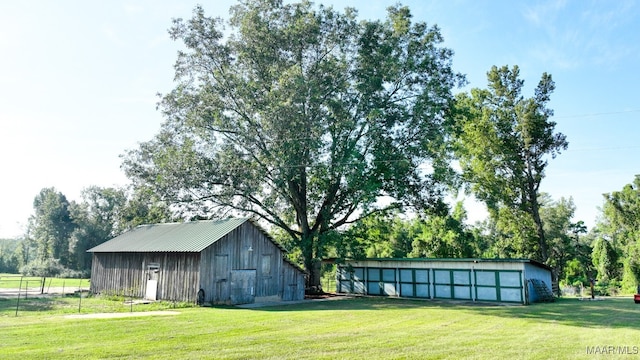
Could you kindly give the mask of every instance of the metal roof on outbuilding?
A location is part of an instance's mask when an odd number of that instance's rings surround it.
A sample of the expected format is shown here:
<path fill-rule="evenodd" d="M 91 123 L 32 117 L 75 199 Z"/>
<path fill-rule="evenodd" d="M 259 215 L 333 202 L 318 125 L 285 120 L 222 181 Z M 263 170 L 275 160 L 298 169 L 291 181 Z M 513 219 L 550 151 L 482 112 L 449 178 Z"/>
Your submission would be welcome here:
<path fill-rule="evenodd" d="M 529 263 L 534 265 L 552 271 L 551 267 L 535 260 L 524 258 L 365 258 L 363 259 L 347 259 L 333 260 L 333 262 L 340 261 L 374 261 L 387 262 L 391 261 L 404 262 L 459 262 L 484 263 Z"/>
<path fill-rule="evenodd" d="M 246 218 L 230 218 L 225 220 L 207 221 L 196 221 L 192 222 L 142 225 L 120 235 L 87 251 L 96 253 L 107 252 L 200 252 L 220 239 L 250 219 Z"/>

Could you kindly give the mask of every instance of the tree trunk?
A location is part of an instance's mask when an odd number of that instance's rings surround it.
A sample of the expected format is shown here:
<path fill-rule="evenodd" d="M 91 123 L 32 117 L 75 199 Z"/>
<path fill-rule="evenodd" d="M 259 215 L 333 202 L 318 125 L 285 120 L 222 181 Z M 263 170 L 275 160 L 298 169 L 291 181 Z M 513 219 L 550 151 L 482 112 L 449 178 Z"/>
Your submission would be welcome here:
<path fill-rule="evenodd" d="M 536 197 L 531 198 L 531 208 L 533 219 L 535 223 L 538 237 L 538 241 L 540 256 L 540 262 L 547 264 L 546 263 L 548 259 L 548 247 L 542 221 L 539 212 L 539 205 Z"/>
<path fill-rule="evenodd" d="M 315 251 L 316 245 L 315 247 L 316 237 L 312 234 L 303 234 L 301 241 L 301 247 L 304 260 L 305 269 L 307 270 L 308 274 L 306 286 L 308 292 L 316 292 L 321 291 L 321 264 L 320 259 L 317 259 L 317 251 Z"/>

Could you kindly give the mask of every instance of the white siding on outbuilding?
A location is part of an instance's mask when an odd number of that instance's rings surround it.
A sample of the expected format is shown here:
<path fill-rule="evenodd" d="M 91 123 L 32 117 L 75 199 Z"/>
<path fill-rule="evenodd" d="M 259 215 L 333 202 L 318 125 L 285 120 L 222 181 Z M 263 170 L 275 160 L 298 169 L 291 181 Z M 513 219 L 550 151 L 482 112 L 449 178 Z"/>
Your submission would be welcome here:
<path fill-rule="evenodd" d="M 544 268 L 539 267 L 532 264 L 525 263 L 525 271 L 528 279 L 537 279 L 542 281 L 550 287 L 552 283 L 552 277 L 551 272 Z M 539 294 L 535 291 L 532 283 L 529 280 L 527 283 L 527 291 L 529 295 L 529 302 L 536 302 L 541 300 Z"/>
<path fill-rule="evenodd" d="M 348 260 L 338 266 L 337 279 L 337 292 L 359 294 L 415 298 L 508 302 L 525 304 L 540 300 L 529 280 L 536 279 L 544 282 L 547 286 L 551 287 L 551 271 L 547 266 L 527 259 L 382 259 Z"/>

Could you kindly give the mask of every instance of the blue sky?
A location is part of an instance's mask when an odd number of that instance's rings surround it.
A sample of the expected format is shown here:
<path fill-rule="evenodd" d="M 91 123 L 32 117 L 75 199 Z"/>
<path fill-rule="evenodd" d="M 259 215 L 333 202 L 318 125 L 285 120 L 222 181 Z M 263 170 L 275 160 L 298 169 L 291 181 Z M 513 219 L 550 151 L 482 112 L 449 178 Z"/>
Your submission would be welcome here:
<path fill-rule="evenodd" d="M 42 188 L 54 186 L 72 200 L 78 200 L 82 189 L 91 185 L 106 186 L 125 185 L 127 180 L 120 170 L 119 154 L 154 136 L 163 119 L 155 107 L 158 92 L 165 93 L 172 89 L 173 65 L 179 44 L 170 40 L 167 33 L 173 17 L 189 18 L 196 1 L 101 1 L 0 1 L 0 238 L 20 236 L 32 211 L 33 198 Z M 486 87 L 486 73 L 492 65 L 519 65 L 527 93 L 532 92 L 543 71 L 552 74 L 557 86 L 550 105 L 555 111 L 557 130 L 567 135 L 570 148 L 551 162 L 540 190 L 550 193 L 554 199 L 573 197 L 577 210 L 575 220 L 584 220 L 591 228 L 602 204 L 602 194 L 619 190 L 640 172 L 640 91 L 640 3 L 633 1 L 497 1 L 435 1 L 420 0 L 401 2 L 411 8 L 415 20 L 439 25 L 445 38 L 445 45 L 455 51 L 454 68 L 468 77 L 469 87 Z M 365 19 L 383 18 L 387 7 L 398 1 L 349 1 Z M 200 1 L 209 15 L 226 17 L 232 1 Z M 469 203 L 470 221 L 484 216 L 480 205 Z M 343 1 L 321 1 L 342 9 Z"/>

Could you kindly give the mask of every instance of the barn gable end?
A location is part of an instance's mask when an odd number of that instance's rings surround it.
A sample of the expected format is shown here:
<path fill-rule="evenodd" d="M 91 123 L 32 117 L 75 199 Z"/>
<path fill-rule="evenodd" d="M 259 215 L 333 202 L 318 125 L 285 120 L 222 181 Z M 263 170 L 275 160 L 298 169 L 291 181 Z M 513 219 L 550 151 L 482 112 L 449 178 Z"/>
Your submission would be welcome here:
<path fill-rule="evenodd" d="M 238 304 L 259 301 L 300 300 L 304 298 L 304 272 L 286 259 L 286 251 L 255 223 L 248 219 L 229 219 L 217 221 L 205 221 L 175 224 L 144 225 L 89 250 L 93 255 L 91 291 L 95 293 L 112 293 L 165 300 L 210 303 Z"/>

